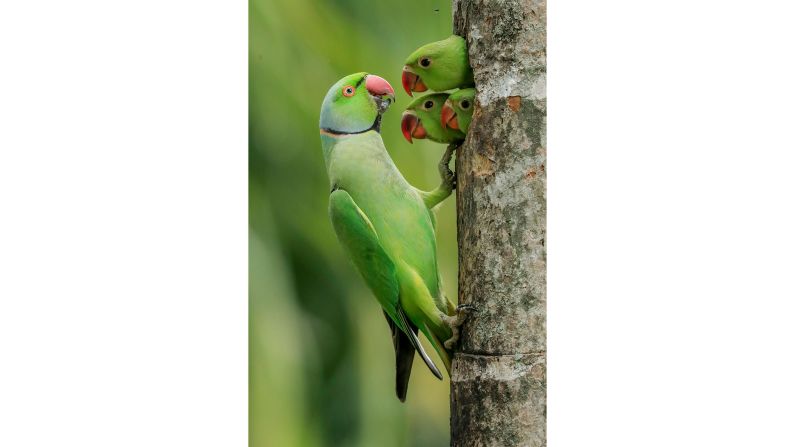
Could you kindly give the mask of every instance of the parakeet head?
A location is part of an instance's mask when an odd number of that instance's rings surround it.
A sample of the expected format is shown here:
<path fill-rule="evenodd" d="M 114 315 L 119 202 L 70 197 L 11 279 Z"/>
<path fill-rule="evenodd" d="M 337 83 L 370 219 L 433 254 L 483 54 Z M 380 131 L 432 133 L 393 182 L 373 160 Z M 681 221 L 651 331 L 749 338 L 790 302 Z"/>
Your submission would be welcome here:
<path fill-rule="evenodd" d="M 464 140 L 464 134 L 457 130 L 449 128 L 443 128 L 441 121 L 441 110 L 444 103 L 448 97 L 448 93 L 435 93 L 420 97 L 411 102 L 402 116 L 401 129 L 405 138 L 411 143 L 413 138 L 421 139 L 426 138 L 439 143 L 450 143 L 456 141 Z"/>
<path fill-rule="evenodd" d="M 474 86 L 472 70 L 469 64 L 466 42 L 461 36 L 453 35 L 443 40 L 424 45 L 411 54 L 406 60 L 402 76 L 402 84 L 407 93 L 412 97 L 412 92 L 423 92 L 429 89 L 436 91 L 441 91 L 454 88 Z"/>
<path fill-rule="evenodd" d="M 333 85 L 326 95 L 321 108 L 320 119 L 320 132 L 334 135 L 362 133 L 371 130 L 380 131 L 381 116 L 394 100 L 394 90 L 386 80 L 378 76 L 362 72 L 346 76 Z"/>
<path fill-rule="evenodd" d="M 474 103 L 475 89 L 469 88 L 467 89 L 462 89 L 450 94 L 443 106 L 441 113 L 441 123 L 443 128 L 451 128 L 466 133 L 470 124 L 474 108 Z"/>

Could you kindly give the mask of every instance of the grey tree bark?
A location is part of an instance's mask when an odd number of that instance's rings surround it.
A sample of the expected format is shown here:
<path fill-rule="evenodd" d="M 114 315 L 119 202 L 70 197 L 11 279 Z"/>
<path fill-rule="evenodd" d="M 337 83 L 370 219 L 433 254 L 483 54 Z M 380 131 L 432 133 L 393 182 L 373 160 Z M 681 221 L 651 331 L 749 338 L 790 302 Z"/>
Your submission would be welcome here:
<path fill-rule="evenodd" d="M 466 38 L 477 89 L 476 105 L 468 136 L 456 159 L 459 262 L 459 303 L 473 304 L 477 309 L 464 324 L 459 349 L 453 359 L 451 387 L 451 445 L 456 446 L 546 446 L 546 4 L 545 0 L 453 0 L 454 32 Z"/>

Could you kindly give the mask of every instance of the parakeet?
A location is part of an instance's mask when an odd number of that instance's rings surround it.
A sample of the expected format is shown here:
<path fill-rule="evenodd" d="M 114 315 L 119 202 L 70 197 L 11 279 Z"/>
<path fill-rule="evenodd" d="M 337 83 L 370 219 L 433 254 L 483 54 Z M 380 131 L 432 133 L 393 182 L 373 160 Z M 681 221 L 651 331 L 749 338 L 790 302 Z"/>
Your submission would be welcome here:
<path fill-rule="evenodd" d="M 402 117 L 401 128 L 403 134 L 408 142 L 412 143 L 412 138 L 422 139 L 427 138 L 433 141 L 441 143 L 452 143 L 464 140 L 465 136 L 461 131 L 451 128 L 443 128 L 441 114 L 443 105 L 448 98 L 448 93 L 434 93 L 417 98 L 408 105 Z"/>
<path fill-rule="evenodd" d="M 436 91 L 442 91 L 455 88 L 474 87 L 473 73 L 469 63 L 467 45 L 465 39 L 454 34 L 446 39 L 424 45 L 412 53 L 406 60 L 402 75 L 402 84 L 407 93 L 412 97 L 412 92 L 423 92 L 429 89 Z"/>
<path fill-rule="evenodd" d="M 467 89 L 462 89 L 450 94 L 443 106 L 441 113 L 441 123 L 443 128 L 459 130 L 466 134 L 471 121 L 474 108 L 475 88 L 469 88 Z"/>
<path fill-rule="evenodd" d="M 433 374 L 441 380 L 442 374 L 420 344 L 417 333 L 422 332 L 437 351 L 449 373 L 451 352 L 445 346 L 455 341 L 463 312 L 459 313 L 443 292 L 437 265 L 434 207 L 450 195 L 453 188 L 454 176 L 447 165 L 452 157 L 449 147 L 439 166 L 443 181 L 433 192 L 423 192 L 411 186 L 396 167 L 386 150 L 380 134 L 381 115 L 394 100 L 394 90 L 384 78 L 365 73 L 356 73 L 343 78 L 332 86 L 325 97 L 320 114 L 320 134 L 325 162 L 330 183 L 329 216 L 338 239 L 382 307 L 392 332 L 396 358 L 396 392 L 401 402 L 405 399 L 414 353 L 418 352 Z"/>

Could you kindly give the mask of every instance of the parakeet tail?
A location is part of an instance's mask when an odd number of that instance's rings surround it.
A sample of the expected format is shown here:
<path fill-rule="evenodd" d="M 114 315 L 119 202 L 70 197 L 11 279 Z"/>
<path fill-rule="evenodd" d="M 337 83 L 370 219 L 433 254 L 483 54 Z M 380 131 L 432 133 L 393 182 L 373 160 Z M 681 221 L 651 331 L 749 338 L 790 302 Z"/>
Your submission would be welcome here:
<path fill-rule="evenodd" d="M 425 351 L 420 342 L 417 336 L 418 335 L 410 330 L 405 334 L 409 339 L 412 346 L 420 355 L 423 360 L 431 371 L 440 381 L 444 378 L 437 367 Z M 402 309 L 398 306 L 397 310 L 397 314 L 405 328 L 410 328 L 410 322 Z"/>
<path fill-rule="evenodd" d="M 384 315 L 390 327 L 395 352 L 396 366 L 396 392 L 397 396 L 401 402 L 405 402 L 415 351 L 410 339 L 403 333 L 385 311 Z M 418 329 L 411 324 L 410 328 L 415 334 Z"/>

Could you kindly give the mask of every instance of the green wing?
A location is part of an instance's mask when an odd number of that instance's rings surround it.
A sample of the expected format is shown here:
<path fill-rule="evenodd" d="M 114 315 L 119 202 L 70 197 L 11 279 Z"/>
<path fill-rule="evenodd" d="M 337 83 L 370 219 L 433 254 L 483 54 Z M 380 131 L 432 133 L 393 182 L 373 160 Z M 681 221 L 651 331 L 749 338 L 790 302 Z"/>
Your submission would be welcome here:
<path fill-rule="evenodd" d="M 399 290 L 399 285 L 394 264 L 382 248 L 374 228 L 369 219 L 345 190 L 337 189 L 330 194 L 329 211 L 332 224 L 339 240 L 385 311 L 400 327 L 404 332 L 408 329 L 401 325 L 397 313 Z"/>
<path fill-rule="evenodd" d="M 394 264 L 381 245 L 376 231 L 366 214 L 360 209 L 347 191 L 335 188 L 330 195 L 329 214 L 337 237 L 383 308 L 385 313 L 397 327 L 408 337 L 411 344 L 419 353 L 432 372 L 441 380 L 441 374 L 422 347 L 417 336 L 399 303 L 399 285 Z"/>

